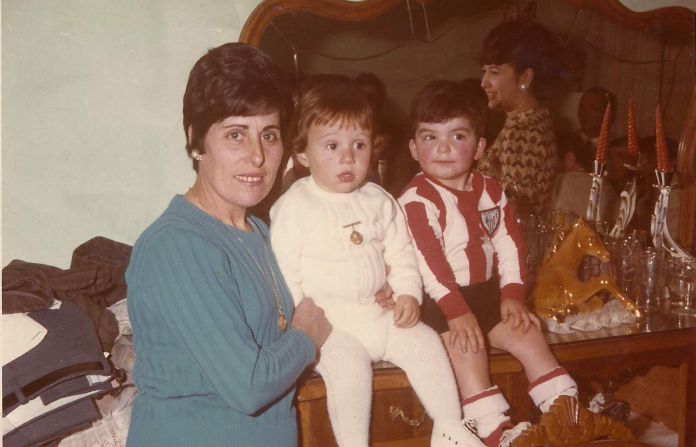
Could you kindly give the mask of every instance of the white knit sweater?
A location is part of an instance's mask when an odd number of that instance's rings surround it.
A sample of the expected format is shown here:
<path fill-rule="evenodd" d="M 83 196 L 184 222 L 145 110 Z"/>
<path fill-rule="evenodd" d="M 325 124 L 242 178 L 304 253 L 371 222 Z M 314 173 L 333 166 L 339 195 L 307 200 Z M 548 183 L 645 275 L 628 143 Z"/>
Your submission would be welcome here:
<path fill-rule="evenodd" d="M 373 310 L 367 314 L 382 313 L 373 296 L 388 283 L 394 291 L 394 297 L 404 294 L 412 295 L 420 302 L 422 298 L 422 284 L 416 257 L 403 213 L 399 205 L 385 190 L 373 183 L 367 183 L 351 193 L 333 193 L 322 190 L 310 176 L 295 182 L 284 195 L 280 197 L 271 210 L 271 238 L 273 249 L 296 304 L 305 297 L 311 297 L 326 311 L 328 319 L 355 306 Z M 358 246 L 350 240 L 353 229 L 361 234 L 363 241 Z M 346 225 L 359 222 L 352 227 Z"/>

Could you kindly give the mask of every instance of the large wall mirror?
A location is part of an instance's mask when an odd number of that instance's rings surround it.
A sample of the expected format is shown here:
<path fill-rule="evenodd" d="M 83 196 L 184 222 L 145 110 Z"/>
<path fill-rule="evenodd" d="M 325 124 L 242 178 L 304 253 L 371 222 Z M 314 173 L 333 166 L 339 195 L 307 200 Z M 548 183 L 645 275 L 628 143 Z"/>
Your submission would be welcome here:
<path fill-rule="evenodd" d="M 582 91 L 598 85 L 616 94 L 618 111 L 613 130 L 614 136 L 625 135 L 626 104 L 631 97 L 636 109 L 638 134 L 642 137 L 655 134 L 655 106 L 661 107 L 667 136 L 679 144 L 679 243 L 693 250 L 695 241 L 694 170 L 696 143 L 696 13 L 684 7 L 670 7 L 638 13 L 631 11 L 616 0 L 497 0 L 475 1 L 453 0 L 268 0 L 262 2 L 248 19 L 239 39 L 260 47 L 297 79 L 317 73 L 338 73 L 353 76 L 363 73 L 375 73 L 387 86 L 389 115 L 396 121 L 405 121 L 411 95 L 428 81 L 439 78 L 457 79 L 480 78 L 478 52 L 488 31 L 510 15 L 526 15 L 542 23 L 554 33 L 564 45 L 567 65 L 572 76 L 546 96 L 558 130 L 577 128 L 577 104 Z"/>

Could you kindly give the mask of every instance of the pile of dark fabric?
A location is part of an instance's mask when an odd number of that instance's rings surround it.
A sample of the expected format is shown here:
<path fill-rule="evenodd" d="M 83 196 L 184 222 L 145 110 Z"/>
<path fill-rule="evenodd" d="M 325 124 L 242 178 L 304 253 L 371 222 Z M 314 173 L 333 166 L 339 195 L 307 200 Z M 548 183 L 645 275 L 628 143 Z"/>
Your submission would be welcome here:
<path fill-rule="evenodd" d="M 51 266 L 14 260 L 3 269 L 2 285 L 3 335 L 2 377 L 3 395 L 3 446 L 24 446 L 43 445 L 88 426 L 101 417 L 94 400 L 118 390 L 125 379 L 122 373 L 112 365 L 107 356 L 119 334 L 115 315 L 106 308 L 126 297 L 125 272 L 130 254 L 130 246 L 101 237 L 97 237 L 77 247 L 73 253 L 70 269 L 65 270 Z"/>

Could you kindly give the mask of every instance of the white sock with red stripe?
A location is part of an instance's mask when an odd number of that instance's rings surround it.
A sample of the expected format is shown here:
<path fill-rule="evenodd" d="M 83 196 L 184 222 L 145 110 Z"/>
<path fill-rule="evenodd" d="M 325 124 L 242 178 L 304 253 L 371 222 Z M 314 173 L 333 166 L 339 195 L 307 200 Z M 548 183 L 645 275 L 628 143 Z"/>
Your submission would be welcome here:
<path fill-rule="evenodd" d="M 498 446 L 501 437 L 504 430 L 513 427 L 511 420 L 505 413 L 510 409 L 509 405 L 497 385 L 462 400 L 465 421 L 473 421 L 477 434 L 484 442 L 488 446 Z"/>
<path fill-rule="evenodd" d="M 564 395 L 573 397 L 577 397 L 578 391 L 577 384 L 563 367 L 559 366 L 540 376 L 529 385 L 528 392 L 535 404 L 539 407 L 542 412 L 546 413 L 555 400 L 560 396 Z"/>

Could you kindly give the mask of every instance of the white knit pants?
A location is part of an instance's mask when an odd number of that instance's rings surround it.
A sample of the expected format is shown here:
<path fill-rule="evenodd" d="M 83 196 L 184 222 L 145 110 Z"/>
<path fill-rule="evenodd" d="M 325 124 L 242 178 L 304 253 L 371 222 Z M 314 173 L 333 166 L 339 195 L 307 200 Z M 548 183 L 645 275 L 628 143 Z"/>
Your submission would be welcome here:
<path fill-rule="evenodd" d="M 327 406 L 337 444 L 341 447 L 368 447 L 371 400 L 372 361 L 386 360 L 400 367 L 406 374 L 413 388 L 427 412 L 434 421 L 457 421 L 461 419 L 458 394 L 455 381 L 448 358 L 439 336 L 428 326 L 420 322 L 411 328 L 401 329 L 394 326 L 391 312 L 387 312 L 374 321 L 362 321 L 358 328 L 335 328 L 321 349 L 319 362 L 315 369 L 321 374 L 327 389 Z"/>

